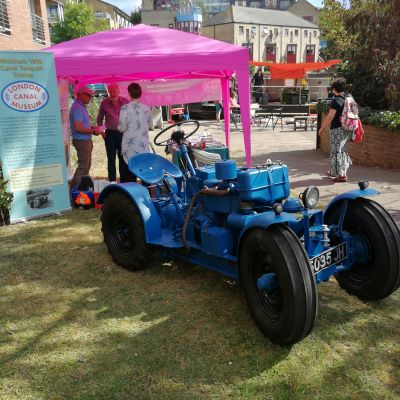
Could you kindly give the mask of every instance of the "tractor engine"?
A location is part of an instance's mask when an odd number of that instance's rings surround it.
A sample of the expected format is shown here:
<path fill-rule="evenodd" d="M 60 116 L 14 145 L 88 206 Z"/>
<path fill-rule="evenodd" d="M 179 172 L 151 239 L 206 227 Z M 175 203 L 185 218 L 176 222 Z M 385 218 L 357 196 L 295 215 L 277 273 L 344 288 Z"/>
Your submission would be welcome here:
<path fill-rule="evenodd" d="M 283 164 L 237 169 L 235 161 L 224 161 L 215 163 L 215 169 L 207 167 L 196 169 L 197 176 L 188 179 L 188 191 L 193 197 L 185 218 L 186 222 L 184 229 L 187 240 L 194 241 L 202 251 L 217 256 L 225 256 L 235 253 L 236 246 L 242 226 L 231 225 L 229 221 L 245 220 L 254 218 L 260 210 L 265 211 L 272 208 L 273 204 L 289 197 L 290 192 L 287 166 Z"/>

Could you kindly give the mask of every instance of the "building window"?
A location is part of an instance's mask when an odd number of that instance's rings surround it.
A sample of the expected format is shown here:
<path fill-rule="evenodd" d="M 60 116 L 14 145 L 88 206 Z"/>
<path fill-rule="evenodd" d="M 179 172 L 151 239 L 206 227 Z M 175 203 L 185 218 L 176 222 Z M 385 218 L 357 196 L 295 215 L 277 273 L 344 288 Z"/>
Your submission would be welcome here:
<path fill-rule="evenodd" d="M 150 26 L 159 27 L 159 24 L 150 24 Z"/>
<path fill-rule="evenodd" d="M 173 29 L 174 27 L 174 25 L 170 23 L 169 25 L 169 29 Z"/>
<path fill-rule="evenodd" d="M 274 35 L 277 36 L 279 31 L 278 28 L 274 28 Z"/>
<path fill-rule="evenodd" d="M 40 17 L 42 16 L 41 9 L 41 5 L 40 0 L 30 0 L 29 4 L 30 8 L 31 15 L 32 33 L 34 42 L 40 44 L 45 44 L 45 27 L 43 19 Z"/>
<path fill-rule="evenodd" d="M 285 35 L 286 37 L 289 36 L 289 29 L 285 29 Z"/>
<path fill-rule="evenodd" d="M 313 37 L 316 38 L 317 38 L 317 31 L 313 31 Z"/>
<path fill-rule="evenodd" d="M 239 26 L 239 34 L 242 35 L 244 34 L 244 30 L 243 26 Z"/>
<path fill-rule="evenodd" d="M 290 42 L 293 42 L 293 31 L 291 31 L 290 34 Z"/>
<path fill-rule="evenodd" d="M 299 34 L 299 32 L 297 28 L 295 31 L 295 36 L 298 36 Z"/>
<path fill-rule="evenodd" d="M 9 19 L 8 10 L 8 0 L 0 0 L 0 33 L 11 35 L 10 23 Z"/>
<path fill-rule="evenodd" d="M 251 43 L 242 43 L 242 47 L 247 47 L 249 51 L 249 60 L 252 61 L 253 61 L 253 44 Z"/>
<path fill-rule="evenodd" d="M 304 30 L 304 36 L 306 39 L 308 35 L 308 31 L 306 30 Z"/>
<path fill-rule="evenodd" d="M 312 23 L 313 23 L 313 16 L 303 16 L 303 20 L 304 19 Z"/>

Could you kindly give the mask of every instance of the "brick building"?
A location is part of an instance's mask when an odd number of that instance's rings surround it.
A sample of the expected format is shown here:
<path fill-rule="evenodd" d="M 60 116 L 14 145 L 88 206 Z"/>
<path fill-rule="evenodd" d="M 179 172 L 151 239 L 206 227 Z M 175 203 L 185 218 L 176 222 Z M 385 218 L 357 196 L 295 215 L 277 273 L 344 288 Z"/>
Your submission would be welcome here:
<path fill-rule="evenodd" d="M 95 17 L 97 21 L 101 20 L 106 22 L 108 26 L 108 29 L 115 29 L 124 28 L 132 26 L 130 16 L 123 11 L 117 7 L 111 4 L 101 0 L 85 0 L 85 3 L 89 5 L 93 9 Z"/>
<path fill-rule="evenodd" d="M 0 50 L 40 50 L 50 45 L 50 39 L 47 19 L 46 0 L 0 0 Z"/>
<path fill-rule="evenodd" d="M 203 24 L 203 35 L 212 38 L 248 48 L 251 61 L 264 61 L 280 63 L 291 63 L 314 62 L 318 60 L 319 52 L 319 40 L 320 32 L 319 27 L 310 22 L 287 11 L 232 6 L 223 13 L 217 14 L 209 20 Z"/>

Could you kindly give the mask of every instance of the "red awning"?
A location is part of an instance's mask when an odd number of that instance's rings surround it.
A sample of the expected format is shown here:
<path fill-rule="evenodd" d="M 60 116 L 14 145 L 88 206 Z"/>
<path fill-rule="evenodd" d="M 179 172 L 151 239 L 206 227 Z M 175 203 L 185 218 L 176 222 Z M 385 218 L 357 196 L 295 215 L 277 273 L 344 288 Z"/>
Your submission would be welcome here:
<path fill-rule="evenodd" d="M 262 62 L 250 61 L 249 64 L 255 66 L 267 66 L 270 71 L 272 79 L 286 79 L 303 78 L 307 72 L 312 71 L 324 69 L 329 67 L 333 65 L 341 63 L 341 60 L 332 60 L 325 62 L 303 63 L 289 63 L 291 64 L 283 63 L 278 63 Z"/>

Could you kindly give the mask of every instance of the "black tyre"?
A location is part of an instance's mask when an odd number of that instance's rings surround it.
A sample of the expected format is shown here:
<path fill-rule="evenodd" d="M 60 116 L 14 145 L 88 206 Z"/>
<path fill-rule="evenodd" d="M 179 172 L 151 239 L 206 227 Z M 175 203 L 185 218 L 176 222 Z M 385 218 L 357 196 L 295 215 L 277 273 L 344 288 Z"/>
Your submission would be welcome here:
<path fill-rule="evenodd" d="M 145 241 L 145 235 L 143 223 L 138 211 L 131 199 L 122 192 L 114 192 L 107 196 L 102 209 L 102 214 L 101 218 L 104 240 L 111 255 L 113 260 L 120 266 L 133 270 L 138 270 L 144 268 L 149 264 L 151 257 L 151 252 L 150 247 Z"/>
<path fill-rule="evenodd" d="M 309 334 L 314 324 L 317 313 L 317 299 L 316 286 L 307 255 L 297 236 L 288 228 L 283 225 L 273 225 L 266 230 L 259 228 L 250 231 L 244 238 L 240 249 L 239 264 L 240 281 L 245 293 L 251 314 L 263 334 L 278 344 L 285 345 L 292 344 L 299 341 Z M 278 287 L 275 291 L 268 293 L 257 288 L 257 281 L 263 274 L 272 272 L 277 275 Z"/>
<path fill-rule="evenodd" d="M 388 296 L 398 288 L 400 283 L 400 234 L 398 226 L 387 211 L 379 204 L 371 200 L 363 198 L 359 198 L 355 200 L 349 200 L 343 226 L 343 230 L 362 239 L 368 248 L 368 256 L 361 262 L 356 262 L 349 270 L 336 274 L 336 278 L 340 286 L 349 293 L 357 296 L 363 300 L 379 300 Z M 338 224 L 343 204 L 343 200 L 334 205 L 325 215 L 325 223 L 329 225 Z M 333 244 L 341 239 L 333 238 Z"/>

